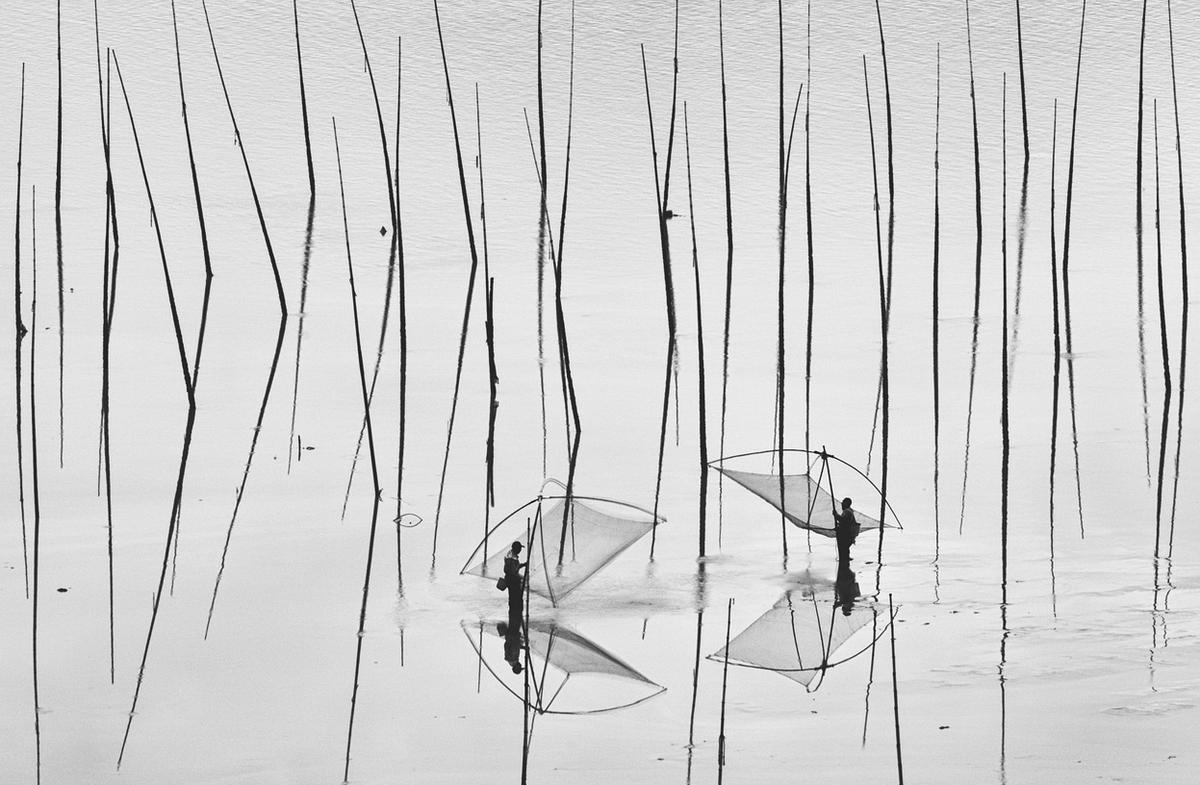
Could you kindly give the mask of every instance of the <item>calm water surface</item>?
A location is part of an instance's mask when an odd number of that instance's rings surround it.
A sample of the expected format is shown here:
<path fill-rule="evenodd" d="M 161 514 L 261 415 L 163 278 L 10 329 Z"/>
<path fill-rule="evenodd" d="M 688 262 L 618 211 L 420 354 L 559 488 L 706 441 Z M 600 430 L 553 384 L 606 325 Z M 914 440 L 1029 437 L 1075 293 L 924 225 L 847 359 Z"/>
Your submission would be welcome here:
<path fill-rule="evenodd" d="M 1057 233 L 1061 245 L 1079 10 L 1073 3 L 1022 7 L 1030 161 L 1023 222 L 1021 115 L 1014 4 L 978 1 L 971 9 L 983 207 L 981 307 L 969 461 L 965 461 L 975 256 L 974 162 L 964 7 L 957 3 L 883 2 L 892 111 L 896 200 L 888 496 L 905 530 L 886 534 L 883 567 L 875 564 L 876 535 L 863 535 L 854 556 L 865 603 L 897 606 L 894 661 L 884 625 L 858 631 L 814 690 L 767 670 L 728 669 L 723 776 L 731 783 L 897 777 L 893 662 L 904 773 L 910 782 L 1193 782 L 1200 768 L 1192 736 L 1200 701 L 1196 548 L 1196 405 L 1186 407 L 1177 512 L 1155 560 L 1155 484 L 1163 385 L 1154 259 L 1153 101 L 1159 117 L 1164 282 L 1174 390 L 1166 482 L 1174 469 L 1182 293 L 1174 129 L 1165 3 L 1150 3 L 1145 46 L 1145 414 L 1139 361 L 1135 216 L 1139 3 L 1089 3 L 1079 99 L 1070 254 L 1080 489 L 1077 495 L 1064 370 L 1052 530 L 1049 473 L 1052 366 L 1050 203 L 1052 110 L 1058 104 Z M 115 683 L 109 677 L 107 530 L 104 498 L 96 494 L 105 183 L 91 5 L 63 2 L 63 467 L 58 467 L 58 325 L 54 238 L 56 88 L 53 5 L 11 2 L 0 17 L 0 226 L 14 227 L 21 63 L 27 68 L 21 210 L 23 320 L 31 324 L 33 185 L 37 191 L 37 347 L 21 343 L 27 528 L 32 547 L 30 368 L 35 361 L 41 522 L 38 639 L 43 782 L 341 782 L 372 504 L 364 450 L 344 517 L 341 507 L 362 413 L 331 123 L 336 115 L 368 367 L 379 332 L 387 274 L 389 209 L 370 85 L 349 4 L 300 3 L 299 13 L 317 189 L 296 409 L 297 454 L 287 468 L 308 190 L 290 3 L 211 2 L 208 12 L 289 303 L 288 327 L 206 640 L 208 605 L 274 353 L 278 316 L 275 285 L 197 2 L 177 5 L 188 111 L 215 272 L 171 593 L 163 597 L 124 760 L 116 769 L 162 563 L 187 409 L 155 236 L 125 107 L 113 76 L 111 137 L 122 258 L 112 338 L 111 436 L 115 588 Z M 398 570 L 395 517 L 399 383 L 395 301 L 373 411 L 383 492 L 352 746 L 351 782 L 521 780 L 523 704 L 504 687 L 503 640 L 479 624 L 503 617 L 504 598 L 490 583 L 457 574 L 483 533 L 488 383 L 480 288 L 475 296 L 434 562 L 433 527 L 470 259 L 432 5 L 358 4 L 390 143 L 395 117 L 397 35 L 402 37 L 401 199 L 408 291 L 408 425 L 402 509 L 423 521 L 403 531 Z M 716 474 L 710 478 L 708 560 L 697 567 L 697 337 L 681 122 L 686 101 L 707 359 L 709 454 L 717 458 L 725 241 L 716 3 L 680 8 L 679 95 L 669 226 L 679 313 L 679 406 L 669 425 L 655 561 L 643 539 L 556 609 L 536 598 L 530 616 L 606 653 L 666 691 L 622 712 L 536 716 L 529 756 L 529 782 L 714 782 L 718 769 L 723 664 L 704 658 L 724 645 L 728 599 L 734 636 L 788 595 L 802 605 L 833 594 L 834 543 L 789 527 L 790 560 L 782 562 L 777 512 L 729 482 L 724 489 L 719 540 Z M 672 9 L 668 3 L 580 3 L 575 10 L 575 105 L 562 290 L 583 431 L 579 492 L 653 506 L 667 325 L 639 44 L 645 46 L 661 172 L 670 117 Z M 813 3 L 808 77 L 805 4 L 784 4 L 786 105 L 809 88 L 815 272 L 810 440 L 880 478 L 879 445 L 871 446 L 880 353 L 875 234 L 862 57 L 866 53 L 886 222 L 884 87 L 874 6 Z M 440 8 L 474 219 L 478 220 L 474 87 L 478 84 L 499 381 L 494 520 L 536 496 L 546 476 L 567 476 L 561 400 L 550 394 L 548 464 L 543 470 L 536 337 L 537 181 L 522 109 L 536 121 L 536 5 L 445 2 Z M 778 212 L 778 24 L 774 4 L 727 3 L 724 21 L 735 243 L 726 454 L 769 449 L 774 435 Z M 117 52 L 146 163 L 190 359 L 200 324 L 203 269 L 167 4 L 102 3 L 100 44 Z M 36 780 L 31 602 L 26 598 L 17 469 L 14 341 L 1 340 L 0 423 L 0 780 Z M 806 268 L 802 117 L 796 131 L 787 230 L 787 444 L 803 447 Z M 545 7 L 545 106 L 555 242 L 567 123 L 570 5 Z M 1007 72 L 1008 292 L 1012 385 L 1007 581 L 1001 575 L 1002 76 Z M 1198 172 L 1200 8 L 1173 6 L 1185 188 Z M 940 486 L 935 498 L 931 352 L 935 77 L 941 43 Z M 572 700 L 593 709 L 620 691 L 580 675 Z M 4 253 L 0 303 L 13 299 L 12 244 Z"/>

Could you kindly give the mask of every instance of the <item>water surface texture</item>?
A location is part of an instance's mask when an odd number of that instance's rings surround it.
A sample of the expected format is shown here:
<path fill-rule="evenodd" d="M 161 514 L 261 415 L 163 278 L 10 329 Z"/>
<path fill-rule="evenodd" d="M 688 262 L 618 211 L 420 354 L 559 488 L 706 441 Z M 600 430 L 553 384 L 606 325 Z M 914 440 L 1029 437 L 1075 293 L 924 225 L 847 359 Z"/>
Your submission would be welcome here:
<path fill-rule="evenodd" d="M 785 446 L 830 451 L 882 485 L 882 429 L 875 424 L 881 353 L 877 242 L 863 56 L 869 80 L 884 263 L 893 204 L 886 498 L 903 529 L 864 532 L 853 551 L 853 581 L 838 572 L 834 541 L 788 524 L 785 562 L 777 509 L 709 469 L 706 554 L 700 561 L 697 321 L 690 220 L 694 219 L 706 358 L 708 457 L 718 459 L 727 248 L 717 2 L 679 5 L 678 98 L 667 219 L 678 323 L 678 382 L 669 405 L 657 532 L 636 542 L 557 605 L 532 597 L 526 674 L 508 669 L 504 596 L 489 579 L 459 574 L 485 533 L 489 384 L 478 164 L 483 163 L 497 389 L 493 523 L 568 477 L 569 448 L 558 367 L 553 268 L 545 263 L 545 466 L 538 358 L 538 175 L 524 111 L 537 145 L 537 4 L 442 1 L 439 8 L 479 264 L 440 513 L 439 490 L 471 258 L 433 3 L 356 3 L 392 156 L 400 47 L 399 208 L 403 235 L 407 347 L 402 498 L 397 500 L 401 386 L 398 290 L 393 289 L 371 419 L 381 493 L 348 760 L 350 782 L 631 782 L 1194 782 L 1200 775 L 1200 621 L 1196 406 L 1180 387 L 1184 273 L 1179 179 L 1190 218 L 1200 174 L 1200 5 L 1173 4 L 1177 119 L 1166 2 L 1148 3 L 1141 73 L 1142 4 L 1095 0 L 1087 5 L 1071 158 L 1080 5 L 1022 3 L 1023 81 L 1014 2 L 978 0 L 970 8 L 982 232 L 974 392 L 970 388 L 977 234 L 971 74 L 963 3 L 881 0 L 888 91 L 874 3 L 783 3 L 783 130 L 803 85 L 790 161 L 785 256 Z M 367 386 L 379 344 L 393 231 L 376 108 L 350 3 L 299 1 L 298 20 L 316 192 L 312 222 L 292 2 L 211 0 L 207 9 L 238 131 L 234 132 L 199 1 L 175 4 L 192 150 L 213 277 L 205 311 L 205 257 L 180 100 L 170 4 L 109 0 L 98 5 L 100 59 L 117 55 L 105 84 L 120 253 L 110 335 L 108 411 L 113 553 L 111 658 L 107 497 L 99 480 L 107 183 L 93 5 L 61 2 L 61 166 L 55 4 L 9 0 L 0 17 L 0 228 L 20 233 L 0 254 L 0 304 L 14 302 L 20 252 L 20 322 L 30 330 L 36 197 L 37 338 L 0 342 L 0 782 L 334 783 L 343 781 L 374 498 L 366 438 L 342 512 L 364 412 L 333 131 L 335 117 Z M 641 46 L 644 50 L 661 182 L 670 131 L 674 5 L 603 0 L 574 7 L 574 91 L 565 235 L 559 236 L 570 94 L 571 4 L 548 1 L 541 20 L 549 202 L 581 429 L 574 493 L 654 509 L 668 329 Z M 723 10 L 734 256 L 725 455 L 771 450 L 777 432 L 780 74 L 778 5 L 730 1 Z M 1070 169 L 1070 346 L 1055 375 L 1052 256 L 1061 266 Z M 811 381 L 805 379 L 808 292 L 805 165 L 810 173 L 814 270 Z M 1009 351 L 1007 515 L 1002 519 L 1004 337 Z M 935 109 L 938 145 L 938 319 L 933 314 Z M 255 193 L 287 301 L 281 353 L 279 300 Z M 1170 373 L 1169 420 L 1160 336 L 1158 254 Z M 192 391 L 196 408 L 176 520 L 174 511 Z M 63 312 L 59 320 L 55 196 L 59 172 Z M 847 473 L 846 484 L 876 518 L 870 484 Z M 937 329 L 940 400 L 935 463 L 933 333 Z M 181 364 L 163 267 L 169 271 L 186 362 Z M 1141 280 L 1137 234 L 1138 128 L 1141 132 Z M 18 483 L 17 422 L 23 429 L 24 523 Z M 19 215 L 17 169 L 23 65 L 25 86 Z M 1060 393 L 1052 493 L 1050 464 L 1055 388 Z M 777 472 L 769 455 L 748 459 L 748 471 Z M 691 169 L 690 203 L 682 121 L 686 103 Z M 1156 516 L 1160 451 L 1164 456 L 1162 515 Z M 130 115 L 154 202 L 152 219 Z M 858 594 L 851 617 L 833 600 Z M 747 641 L 770 651 L 757 667 Z"/>

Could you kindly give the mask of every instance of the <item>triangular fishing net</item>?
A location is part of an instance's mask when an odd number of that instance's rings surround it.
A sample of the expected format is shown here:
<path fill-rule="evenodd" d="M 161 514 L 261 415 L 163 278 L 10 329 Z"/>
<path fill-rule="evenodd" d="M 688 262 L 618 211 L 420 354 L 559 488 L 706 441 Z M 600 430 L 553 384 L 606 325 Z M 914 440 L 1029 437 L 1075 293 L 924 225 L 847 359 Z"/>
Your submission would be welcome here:
<path fill-rule="evenodd" d="M 888 616 L 871 603 L 855 602 L 847 616 L 842 605 L 832 598 L 818 598 L 811 595 L 803 596 L 798 592 L 786 592 L 775 605 L 708 659 L 724 663 L 727 654 L 731 665 L 775 671 L 801 684 L 811 691 L 813 682 L 828 669 L 844 662 L 869 649 L 886 628 Z M 864 627 L 873 627 L 874 634 L 864 637 L 864 645 L 842 651 L 842 647 Z"/>
<path fill-rule="evenodd" d="M 481 542 L 472 554 L 462 573 L 493 579 L 503 575 L 503 559 L 512 542 L 519 541 L 525 547 L 521 558 L 528 561 L 529 590 L 557 603 L 608 564 L 653 528 L 653 514 L 623 502 L 572 495 L 569 504 L 565 496 L 548 496 L 533 500 L 515 511 L 489 531 L 486 544 Z"/>
<path fill-rule="evenodd" d="M 587 638 L 555 622 L 536 620 L 528 620 L 528 645 L 531 686 L 530 707 L 541 714 L 587 714 L 611 711 L 635 705 L 662 693 L 666 689 Z M 480 663 L 507 689 L 519 699 L 523 696 L 525 674 L 514 674 L 508 664 L 500 661 L 503 636 L 496 621 L 481 621 L 475 624 L 464 622 L 463 629 L 480 659 Z"/>
<path fill-rule="evenodd" d="M 720 472 L 783 512 L 786 518 L 796 526 L 829 537 L 835 537 L 834 504 L 840 509 L 840 499 L 850 495 L 854 497 L 853 510 L 861 530 L 878 529 L 881 524 L 877 517 L 881 505 L 878 490 L 861 472 L 832 455 L 798 450 L 786 450 L 786 454 L 799 453 L 806 467 L 802 473 L 784 474 L 781 493 L 779 471 L 760 472 L 738 469 L 725 464 L 734 458 L 718 460 L 711 465 Z M 893 519 L 883 524 L 888 528 L 898 528 L 889 504 L 888 513 Z M 771 453 L 756 453 L 733 457 L 740 458 Z"/>

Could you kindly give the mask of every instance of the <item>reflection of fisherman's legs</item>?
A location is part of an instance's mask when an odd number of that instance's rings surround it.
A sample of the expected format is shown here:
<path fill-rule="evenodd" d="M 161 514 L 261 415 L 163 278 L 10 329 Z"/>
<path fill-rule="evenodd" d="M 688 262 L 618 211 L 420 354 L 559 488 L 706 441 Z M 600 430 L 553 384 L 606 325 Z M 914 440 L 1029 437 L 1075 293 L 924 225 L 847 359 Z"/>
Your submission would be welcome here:
<path fill-rule="evenodd" d="M 850 547 L 852 542 L 849 538 L 844 536 L 839 533 L 836 538 L 838 554 L 839 565 L 847 564 L 850 560 Z"/>

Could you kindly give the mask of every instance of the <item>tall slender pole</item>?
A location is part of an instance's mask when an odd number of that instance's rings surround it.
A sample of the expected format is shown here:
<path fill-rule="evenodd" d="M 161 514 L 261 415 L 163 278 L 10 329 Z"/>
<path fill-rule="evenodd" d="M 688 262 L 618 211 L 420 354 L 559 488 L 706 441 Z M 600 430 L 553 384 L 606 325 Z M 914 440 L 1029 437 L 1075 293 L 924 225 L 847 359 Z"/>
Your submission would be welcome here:
<path fill-rule="evenodd" d="M 1181 306 L 1181 318 L 1179 360 L 1179 400 L 1177 408 L 1177 435 L 1175 455 L 1170 532 L 1168 555 L 1173 553 L 1174 526 L 1178 494 L 1180 470 L 1180 459 L 1183 441 L 1183 423 L 1187 358 L 1186 352 L 1188 335 L 1190 291 L 1188 277 L 1188 266 L 1184 188 L 1177 83 L 1175 73 L 1173 26 L 1170 0 L 1167 4 L 1171 65 L 1172 94 L 1175 122 L 1175 145 L 1178 173 L 1179 224 L 1180 228 Z"/>
<path fill-rule="evenodd" d="M 464 307 L 453 393 L 437 503 L 435 510 L 434 528 L 431 563 L 431 569 L 436 563 L 436 554 L 438 531 L 451 443 L 461 381 L 463 361 L 479 259 L 476 247 L 473 222 L 471 216 L 456 115 L 454 110 L 452 88 L 440 22 L 440 15 L 437 0 L 434 0 L 434 8 L 452 125 L 461 194 L 471 262 Z"/>
<path fill-rule="evenodd" d="M 726 82 L 725 77 L 723 19 L 723 1 L 719 0 L 718 5 L 720 67 L 721 79 L 722 131 L 723 168 L 725 192 L 726 249 L 726 269 L 722 369 L 721 411 L 719 445 L 719 453 L 722 457 L 725 453 L 726 418 L 728 395 L 729 359 L 734 249 L 731 190 Z M 718 473 L 718 548 L 721 548 L 723 529 L 723 473 Z"/>
<path fill-rule="evenodd" d="M 688 132 L 687 105 L 685 101 L 684 108 L 685 152 L 688 180 L 688 207 L 692 244 L 692 256 L 696 301 L 698 376 L 699 496 L 698 557 L 703 558 L 706 554 L 706 512 L 708 467 L 706 390 L 701 289 L 696 235 L 690 157 L 690 140 Z"/>

